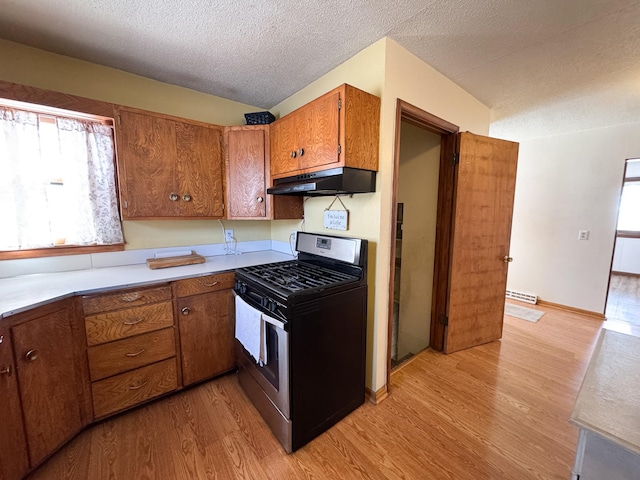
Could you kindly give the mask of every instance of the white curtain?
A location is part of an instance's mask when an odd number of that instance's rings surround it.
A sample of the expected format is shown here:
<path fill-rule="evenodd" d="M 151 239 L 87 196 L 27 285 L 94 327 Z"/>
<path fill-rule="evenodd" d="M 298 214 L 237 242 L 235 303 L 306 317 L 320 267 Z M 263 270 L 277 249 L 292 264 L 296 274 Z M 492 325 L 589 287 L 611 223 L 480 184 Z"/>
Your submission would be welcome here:
<path fill-rule="evenodd" d="M 110 127 L 95 122 L 55 117 L 56 130 L 49 124 L 47 133 L 41 126 L 38 114 L 0 107 L 0 250 L 11 250 L 50 247 L 63 242 L 67 245 L 103 245 L 123 243 L 123 236 L 118 214 L 115 185 L 113 136 Z"/>

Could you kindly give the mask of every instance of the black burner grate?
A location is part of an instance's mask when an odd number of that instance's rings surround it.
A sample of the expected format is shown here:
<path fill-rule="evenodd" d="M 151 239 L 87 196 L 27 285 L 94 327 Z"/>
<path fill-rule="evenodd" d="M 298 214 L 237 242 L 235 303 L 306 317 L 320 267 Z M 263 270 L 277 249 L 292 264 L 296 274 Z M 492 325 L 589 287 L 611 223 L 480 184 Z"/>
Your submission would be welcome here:
<path fill-rule="evenodd" d="M 311 264 L 292 261 L 291 262 L 275 263 L 241 268 L 243 272 L 250 275 L 266 284 L 291 293 L 314 288 L 331 286 L 351 282 L 357 281 L 359 277 Z"/>

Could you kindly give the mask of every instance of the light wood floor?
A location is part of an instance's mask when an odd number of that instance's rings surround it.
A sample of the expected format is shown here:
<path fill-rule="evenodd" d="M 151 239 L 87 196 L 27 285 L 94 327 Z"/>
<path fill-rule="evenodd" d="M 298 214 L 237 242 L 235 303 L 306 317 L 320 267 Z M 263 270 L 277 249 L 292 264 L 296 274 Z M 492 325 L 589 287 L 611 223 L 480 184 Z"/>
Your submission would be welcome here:
<path fill-rule="evenodd" d="M 431 351 L 423 352 L 392 374 L 392 394 L 378 406 L 368 403 L 293 455 L 286 455 L 240 389 L 233 374 L 151 404 L 88 429 L 60 451 L 31 476 L 30 480 L 73 479 L 426 479 L 480 480 L 485 479 L 568 479 L 578 432 L 567 420 L 603 321 L 539 306 L 547 312 L 537 324 L 505 316 L 504 340 L 445 356 Z"/>
<path fill-rule="evenodd" d="M 638 325 L 640 325 L 640 277 L 626 275 L 612 274 L 605 315 L 607 319 L 622 321 Z"/>

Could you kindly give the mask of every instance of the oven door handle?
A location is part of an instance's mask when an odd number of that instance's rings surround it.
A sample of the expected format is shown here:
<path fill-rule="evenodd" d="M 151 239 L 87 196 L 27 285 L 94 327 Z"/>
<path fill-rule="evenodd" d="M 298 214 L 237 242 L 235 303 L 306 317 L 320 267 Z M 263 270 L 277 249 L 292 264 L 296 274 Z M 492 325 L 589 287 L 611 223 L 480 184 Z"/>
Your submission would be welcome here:
<path fill-rule="evenodd" d="M 266 322 L 271 324 L 280 329 L 284 330 L 286 328 L 285 327 L 284 323 L 279 320 L 272 317 L 264 313 L 260 310 L 256 308 L 251 305 L 247 304 L 248 305 L 253 309 L 258 311 L 261 315 L 261 318 Z M 233 292 L 234 297 L 238 297 L 239 296 L 242 301 L 246 303 L 245 300 L 234 291 Z"/>

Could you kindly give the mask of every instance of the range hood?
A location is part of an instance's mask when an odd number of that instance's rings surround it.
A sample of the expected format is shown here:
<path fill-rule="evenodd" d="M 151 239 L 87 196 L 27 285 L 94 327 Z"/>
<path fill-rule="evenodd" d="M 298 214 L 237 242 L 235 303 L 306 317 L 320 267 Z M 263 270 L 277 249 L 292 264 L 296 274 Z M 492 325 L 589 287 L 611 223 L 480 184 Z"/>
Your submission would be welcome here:
<path fill-rule="evenodd" d="M 278 195 L 319 196 L 330 196 L 340 194 L 367 193 L 375 191 L 375 180 L 376 172 L 346 167 L 342 167 L 287 177 L 273 180 L 274 185 L 267 190 L 267 194 Z"/>

